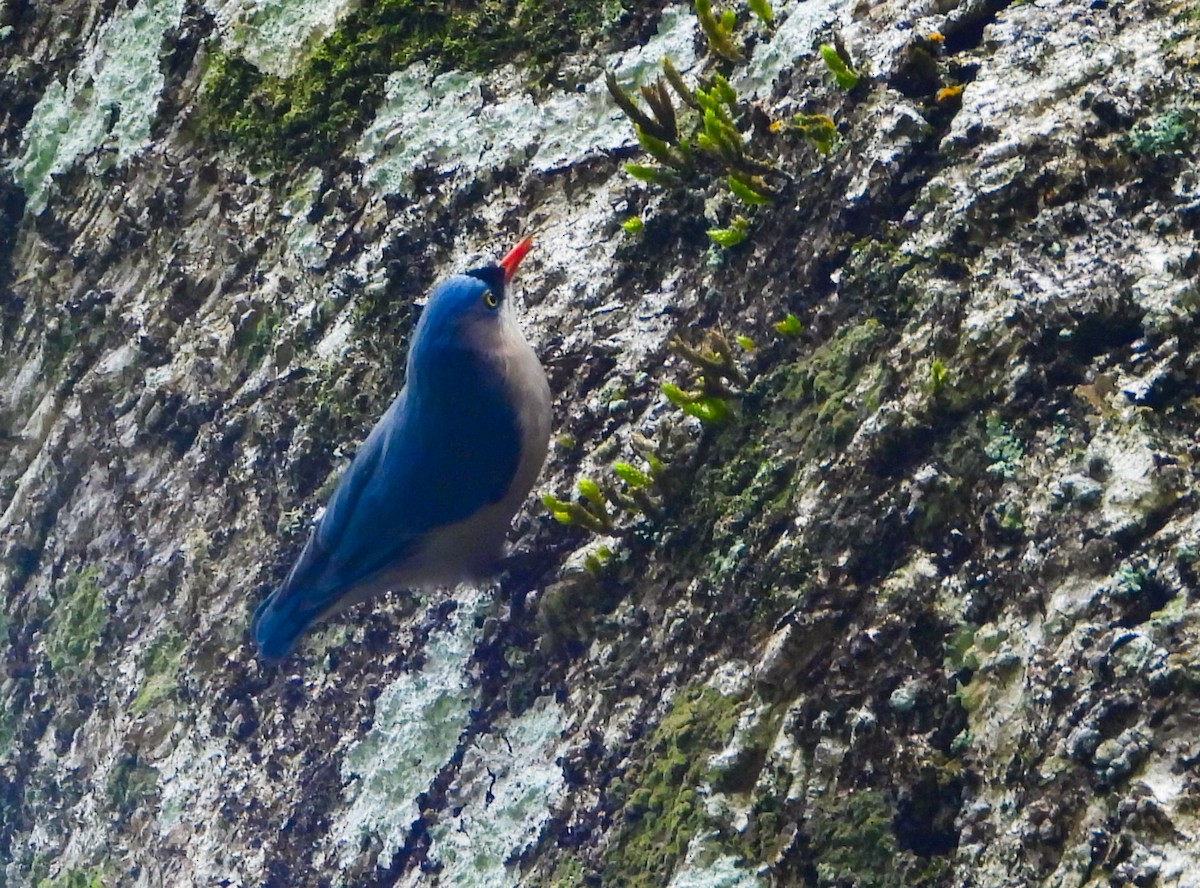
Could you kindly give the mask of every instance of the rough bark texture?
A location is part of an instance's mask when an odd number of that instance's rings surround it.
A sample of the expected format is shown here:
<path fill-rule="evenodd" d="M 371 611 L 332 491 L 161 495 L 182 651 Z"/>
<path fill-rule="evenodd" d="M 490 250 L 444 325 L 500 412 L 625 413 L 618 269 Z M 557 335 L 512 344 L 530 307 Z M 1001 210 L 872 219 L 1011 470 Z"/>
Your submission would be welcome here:
<path fill-rule="evenodd" d="M 4 651 L 0 688 L 0 885 L 534 885 L 815 886 L 1200 885 L 1200 724 L 1198 334 L 1197 7 L 1182 0 L 909 0 L 780 2 L 769 27 L 740 6 L 731 39 L 745 60 L 720 59 L 687 7 L 498 2 L 429 24 L 428 42 L 392 46 L 385 24 L 421 3 L 9 2 L 0 7 L 0 557 Z M 254 606 L 283 576 L 339 470 L 399 388 L 415 301 L 436 280 L 532 230 L 539 242 L 517 285 L 524 327 L 547 367 L 556 399 L 556 443 L 538 489 L 567 501 L 582 478 L 636 493 L 604 534 L 558 523 L 535 497 L 514 523 L 513 550 L 493 588 L 392 595 L 338 617 L 278 668 L 257 663 L 245 631 Z M 631 179 L 624 162 L 650 163 L 602 85 L 606 68 L 647 83 L 666 52 L 691 86 L 720 71 L 739 94 L 731 114 L 772 202 L 749 207 L 730 194 L 723 162 L 703 153 L 665 185 Z M 696 369 L 671 339 L 699 345 L 719 332 L 732 347 L 724 423 L 690 418 L 663 396 L 663 382 L 694 390 Z M 836 43 L 860 77 L 849 91 L 835 84 L 817 46 Z M 348 129 L 297 137 L 300 97 Z M 839 140 L 822 155 L 793 119 L 828 114 Z M 704 234 L 747 217 L 747 240 L 723 250 Z M 647 451 L 666 464 L 649 485 L 614 463 L 650 470 Z M 406 67 L 349 46 L 366 35 Z"/>

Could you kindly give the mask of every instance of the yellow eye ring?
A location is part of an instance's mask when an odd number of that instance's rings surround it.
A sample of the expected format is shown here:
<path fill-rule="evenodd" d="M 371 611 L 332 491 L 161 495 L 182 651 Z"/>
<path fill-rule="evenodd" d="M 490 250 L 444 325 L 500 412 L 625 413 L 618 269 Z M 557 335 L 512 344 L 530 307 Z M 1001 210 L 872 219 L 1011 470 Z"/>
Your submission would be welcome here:
<path fill-rule="evenodd" d="M 483 299 L 487 307 L 494 309 L 499 305 L 498 300 L 495 294 L 491 290 L 487 290 L 484 294 Z"/>

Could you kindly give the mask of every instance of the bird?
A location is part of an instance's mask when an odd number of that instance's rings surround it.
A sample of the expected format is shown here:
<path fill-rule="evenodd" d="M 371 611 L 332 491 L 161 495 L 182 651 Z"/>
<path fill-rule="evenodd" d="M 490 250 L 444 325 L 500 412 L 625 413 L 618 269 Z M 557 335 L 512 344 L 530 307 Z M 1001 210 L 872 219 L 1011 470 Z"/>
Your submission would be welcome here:
<path fill-rule="evenodd" d="M 287 656 L 308 628 L 347 607 L 383 591 L 451 586 L 483 577 L 501 560 L 511 519 L 528 496 L 546 458 L 551 426 L 551 392 L 545 371 L 517 324 L 506 289 L 533 242 L 527 236 L 498 262 L 449 277 L 433 288 L 411 339 L 402 390 L 369 434 L 342 477 L 285 580 L 257 608 L 250 629 L 262 660 L 275 663 Z"/>

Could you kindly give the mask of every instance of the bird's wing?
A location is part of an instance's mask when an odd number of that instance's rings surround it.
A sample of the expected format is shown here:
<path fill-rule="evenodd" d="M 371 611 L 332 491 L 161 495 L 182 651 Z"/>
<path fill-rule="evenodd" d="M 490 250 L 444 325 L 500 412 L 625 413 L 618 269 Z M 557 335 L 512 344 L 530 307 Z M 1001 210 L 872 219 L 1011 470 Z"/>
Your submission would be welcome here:
<path fill-rule="evenodd" d="M 284 583 L 260 605 L 253 622 L 253 633 L 262 653 L 269 659 L 281 658 L 289 651 L 297 638 L 312 624 L 340 604 L 344 593 L 388 565 L 406 557 L 419 543 L 428 523 L 420 521 L 421 512 L 405 508 L 404 487 L 392 487 L 399 479 L 385 477 L 396 473 L 395 466 L 389 467 L 389 441 L 404 431 L 406 394 L 403 390 L 366 440 L 343 475 L 324 512 Z M 389 498 L 378 495 L 386 487 L 396 494 Z"/>

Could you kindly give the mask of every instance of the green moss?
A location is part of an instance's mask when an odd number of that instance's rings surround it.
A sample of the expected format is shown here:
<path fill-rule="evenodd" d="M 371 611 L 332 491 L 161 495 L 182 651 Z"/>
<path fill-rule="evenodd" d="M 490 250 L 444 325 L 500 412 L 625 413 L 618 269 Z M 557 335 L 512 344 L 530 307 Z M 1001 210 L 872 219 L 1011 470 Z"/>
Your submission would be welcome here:
<path fill-rule="evenodd" d="M 943 884 L 949 870 L 947 860 L 939 857 L 923 858 L 899 848 L 892 826 L 893 812 L 887 797 L 879 791 L 861 790 L 842 796 L 814 800 L 805 829 L 816 875 L 816 885 L 825 888 L 852 886 L 856 888 L 893 888 Z"/>
<path fill-rule="evenodd" d="M 976 670 L 979 666 L 979 656 L 974 650 L 975 640 L 979 627 L 973 623 L 962 623 L 949 633 L 944 641 L 944 653 L 943 664 L 947 670 L 953 672 L 963 669 Z"/>
<path fill-rule="evenodd" d="M 722 793 L 747 797 L 752 793 L 761 773 L 771 747 L 778 735 L 784 713 L 782 708 L 777 705 L 764 708 L 754 714 L 754 719 L 748 727 L 743 724 L 737 740 L 737 755 L 722 755 L 719 765 L 709 774 L 713 789 Z M 743 852 L 740 856 L 752 859 L 764 859 Z M 765 807 L 756 804 L 756 813 L 764 813 Z"/>
<path fill-rule="evenodd" d="M 47 878 L 39 880 L 36 884 L 36 888 L 108 888 L 109 883 L 105 881 L 103 868 L 98 867 L 86 869 L 72 869 L 62 873 L 53 879 Z"/>
<path fill-rule="evenodd" d="M 1023 533 L 1025 526 L 1024 509 L 1018 503 L 1002 503 L 996 507 L 1000 529 L 1011 537 L 1018 537 Z"/>
<path fill-rule="evenodd" d="M 297 455 L 290 468 L 289 479 L 294 491 L 293 503 L 328 501 L 342 476 L 345 467 L 335 463 L 335 454 L 346 441 L 361 441 L 369 431 L 371 422 L 386 409 L 387 402 L 382 399 L 394 381 L 377 379 L 366 370 L 367 362 L 355 360 L 349 363 L 348 368 L 321 363 L 306 382 L 308 411 L 294 438 Z M 307 532 L 309 519 L 304 508 L 297 505 L 279 515 L 279 531 L 290 536 L 300 536 Z"/>
<path fill-rule="evenodd" d="M 708 462 L 712 468 L 698 477 L 693 498 L 697 510 L 687 524 L 712 536 L 705 544 L 689 545 L 692 551 L 710 553 L 708 564 L 695 566 L 715 581 L 726 582 L 728 571 L 741 565 L 741 555 L 756 527 L 772 527 L 792 516 L 797 466 L 844 447 L 864 420 L 879 406 L 892 381 L 893 370 L 876 359 L 890 336 L 888 329 L 873 318 L 848 326 L 795 362 L 774 367 L 754 381 L 742 403 L 746 434 L 722 439 Z M 775 616 L 784 599 L 792 598 L 810 570 L 805 553 L 798 553 L 797 570 L 792 576 L 778 575 L 756 592 L 755 607 L 763 620 Z"/>
<path fill-rule="evenodd" d="M 27 852 L 18 863 L 19 869 L 26 878 L 26 883 L 35 886 L 48 879 L 51 861 L 49 855 L 39 853 Z"/>
<path fill-rule="evenodd" d="M 820 54 L 828 70 L 833 77 L 838 86 L 845 90 L 852 90 L 859 84 L 859 74 L 849 67 L 846 60 L 842 58 L 837 49 L 831 45 L 826 44 L 819 47 Z"/>
<path fill-rule="evenodd" d="M 46 639 L 46 651 L 55 674 L 63 678 L 74 677 L 91 658 L 100 642 L 103 630 L 108 620 L 108 614 L 101 590 L 97 582 L 100 572 L 98 566 L 80 570 L 60 582 L 56 587 L 55 604 Z"/>
<path fill-rule="evenodd" d="M 714 545 L 705 547 L 708 551 L 724 553 L 730 548 L 725 543 L 740 537 L 752 520 L 767 520 L 788 513 L 797 461 L 814 457 L 845 444 L 866 416 L 878 407 L 883 391 L 890 381 L 890 370 L 870 362 L 887 332 L 874 318 L 844 329 L 800 360 L 778 367 L 756 380 L 746 398 L 744 413 L 751 429 L 735 452 L 717 455 L 712 462 L 720 468 L 700 478 L 696 500 L 707 517 L 696 521 L 697 526 L 713 526 Z M 867 385 L 862 385 L 864 374 L 869 374 Z"/>
<path fill-rule="evenodd" d="M 105 794 L 109 809 L 123 819 L 129 817 L 132 813 L 157 797 L 159 774 L 155 768 L 141 764 L 136 755 L 124 755 L 117 763 L 110 774 Z"/>
<path fill-rule="evenodd" d="M 882 365 L 868 366 L 876 348 L 886 338 L 886 329 L 872 317 L 857 325 L 845 327 L 809 355 L 794 364 L 782 369 L 776 379 L 781 382 L 779 397 L 782 402 L 800 403 L 806 409 L 793 415 L 791 434 L 802 436 L 805 455 L 812 456 L 824 450 L 844 446 L 867 415 L 878 408 L 884 390 L 890 381 L 890 372 Z M 864 371 L 870 374 L 867 385 L 861 386 Z"/>
<path fill-rule="evenodd" d="M 620 811 L 625 823 L 605 862 L 603 883 L 633 887 L 664 885 L 692 838 L 706 823 L 701 787 L 709 777 L 708 759 L 728 741 L 737 720 L 737 699 L 723 695 L 713 689 L 695 685 L 677 691 L 670 710 L 651 736 L 646 753 L 638 758 L 645 764 L 620 785 L 610 787 L 610 800 L 624 801 Z"/>
<path fill-rule="evenodd" d="M 865 239 L 853 244 L 847 262 L 845 292 L 848 298 L 856 299 L 886 326 L 893 326 L 908 315 L 921 293 L 906 275 L 918 265 L 914 257 L 899 250 L 893 241 L 885 239 Z"/>
<path fill-rule="evenodd" d="M 769 439 L 752 439 L 717 471 L 702 479 L 698 499 L 708 516 L 701 524 L 711 527 L 711 544 L 704 547 L 708 563 L 705 573 L 719 583 L 737 565 L 746 544 L 746 535 L 756 521 L 770 524 L 790 513 L 792 486 L 795 470 L 795 460 L 791 455 L 780 457 L 771 452 Z M 780 575 L 777 585 L 786 585 L 790 578 Z"/>
<path fill-rule="evenodd" d="M 1020 442 L 1002 430 L 1005 441 L 998 440 L 989 433 L 982 418 L 972 418 L 947 430 L 936 452 L 940 470 L 937 479 L 922 496 L 914 527 L 917 541 L 928 550 L 937 551 L 945 542 L 945 534 L 953 529 L 968 528 L 976 522 L 980 506 L 977 485 L 972 479 L 986 478 L 991 465 L 998 465 L 996 473 L 1015 470 L 1023 454 Z M 970 395 L 960 402 L 961 409 L 978 404 L 982 396 Z M 994 458 L 987 453 L 989 446 L 993 446 Z"/>
<path fill-rule="evenodd" d="M 594 573 L 588 571 L 571 575 L 550 586 L 538 599 L 535 621 L 540 647 L 544 652 L 564 651 L 571 653 L 580 653 L 590 641 L 595 631 L 595 622 L 598 614 L 611 611 L 617 600 L 617 594 Z"/>
<path fill-rule="evenodd" d="M 173 630 L 169 629 L 157 637 L 145 652 L 140 665 L 145 676 L 141 687 L 131 706 L 131 710 L 136 716 L 145 713 L 173 695 L 177 687 L 178 675 L 185 644 L 183 638 Z"/>
<path fill-rule="evenodd" d="M 550 888 L 576 888 L 585 884 L 585 869 L 581 859 L 574 857 L 570 857 L 559 861 L 549 881 Z"/>
<path fill-rule="evenodd" d="M 417 60 L 428 59 L 442 67 L 485 72 L 504 62 L 521 59 L 536 67 L 547 67 L 560 54 L 593 40 L 604 25 L 621 10 L 617 3 L 593 3 L 582 0 L 485 0 L 481 3 L 436 3 L 429 0 L 367 0 L 347 15 L 338 28 L 303 61 L 294 75 L 286 78 L 262 73 L 239 56 L 217 52 L 205 74 L 203 114 L 204 128 L 248 153 L 253 160 L 274 166 L 296 161 L 316 161 L 335 153 L 370 120 L 383 98 L 387 75 Z"/>
<path fill-rule="evenodd" d="M 932 395 L 936 395 L 944 389 L 948 383 L 950 378 L 950 374 L 949 370 L 943 362 L 936 358 L 930 363 L 928 375 L 926 382 L 926 388 Z"/>
<path fill-rule="evenodd" d="M 72 318 L 54 318 L 47 324 L 43 350 L 42 373 L 51 374 L 61 366 L 65 358 L 75 347 L 79 332 L 76 324 Z"/>
<path fill-rule="evenodd" d="M 241 57 L 217 50 L 210 56 L 203 83 L 203 111 L 208 122 L 218 122 L 225 137 L 235 143 L 249 145 L 265 135 L 263 124 L 271 113 L 265 92 L 265 82 L 269 79 L 261 71 Z"/>
<path fill-rule="evenodd" d="M 247 367 L 253 371 L 271 351 L 275 341 L 275 335 L 286 314 L 280 309 L 271 309 L 262 312 L 254 322 L 246 327 L 241 344 L 245 351 Z"/>
<path fill-rule="evenodd" d="M 898 849 L 891 828 L 891 807 L 881 792 L 859 791 L 840 797 L 821 800 L 815 807 L 806 828 L 814 854 L 818 885 L 829 886 L 845 884 L 865 888 L 881 888 L 902 883 L 889 878 Z"/>

